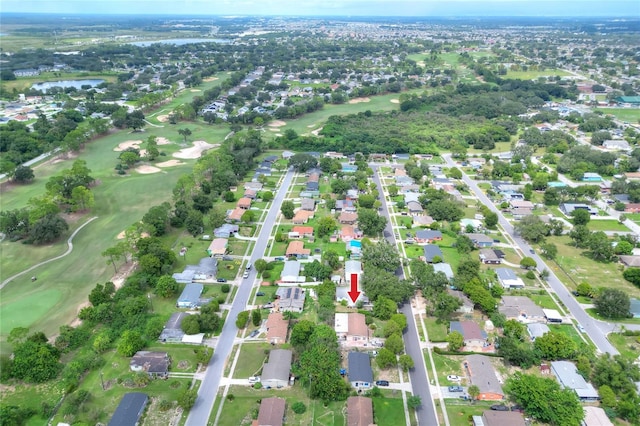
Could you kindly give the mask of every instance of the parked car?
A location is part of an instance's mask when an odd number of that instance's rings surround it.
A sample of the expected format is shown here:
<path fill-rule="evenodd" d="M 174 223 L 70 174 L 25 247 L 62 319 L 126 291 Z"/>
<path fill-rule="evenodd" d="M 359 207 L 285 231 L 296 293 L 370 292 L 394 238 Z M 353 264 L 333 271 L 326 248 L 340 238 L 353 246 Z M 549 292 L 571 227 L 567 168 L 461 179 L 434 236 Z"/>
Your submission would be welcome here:
<path fill-rule="evenodd" d="M 270 302 L 265 304 L 261 307 L 264 309 L 268 309 L 273 308 L 274 304 Z"/>
<path fill-rule="evenodd" d="M 456 375 L 448 375 L 447 378 L 447 380 L 457 382 L 461 381 L 461 377 Z"/>
<path fill-rule="evenodd" d="M 578 328 L 580 332 L 585 333 L 586 331 L 582 325 L 580 324 L 578 324 Z"/>
<path fill-rule="evenodd" d="M 382 386 L 384 387 L 389 386 L 389 381 L 383 380 L 379 380 L 375 382 L 376 386 Z"/>
<path fill-rule="evenodd" d="M 489 408 L 492 410 L 497 411 L 510 411 L 508 407 L 506 405 L 498 404 L 497 405 L 493 405 Z"/>
<path fill-rule="evenodd" d="M 265 294 L 266 293 L 260 291 L 256 293 L 256 296 L 264 296 Z"/>
<path fill-rule="evenodd" d="M 529 249 L 529 251 L 531 254 L 535 254 L 535 253 L 534 249 Z"/>
<path fill-rule="evenodd" d="M 227 280 L 223 278 L 219 278 L 218 277 L 217 282 L 222 283 L 226 283 L 227 281 Z"/>
<path fill-rule="evenodd" d="M 247 271 L 246 270 L 243 274 L 243 278 L 248 278 L 249 276 L 249 272 Z"/>
<path fill-rule="evenodd" d="M 284 257 L 280 256 L 279 257 L 275 257 L 275 259 L 273 260 L 278 261 L 284 261 L 285 259 Z"/>
<path fill-rule="evenodd" d="M 257 383 L 261 381 L 260 377 L 256 376 L 250 376 L 248 380 L 250 384 L 252 384 Z"/>
<path fill-rule="evenodd" d="M 224 255 L 222 258 L 222 260 L 227 261 L 232 261 L 233 259 L 233 257 L 232 256 Z"/>
<path fill-rule="evenodd" d="M 251 332 L 249 336 L 252 338 L 257 336 L 260 333 L 258 329 L 256 329 Z"/>
<path fill-rule="evenodd" d="M 462 392 L 464 391 L 462 387 L 460 386 L 449 386 L 448 388 L 449 392 Z"/>

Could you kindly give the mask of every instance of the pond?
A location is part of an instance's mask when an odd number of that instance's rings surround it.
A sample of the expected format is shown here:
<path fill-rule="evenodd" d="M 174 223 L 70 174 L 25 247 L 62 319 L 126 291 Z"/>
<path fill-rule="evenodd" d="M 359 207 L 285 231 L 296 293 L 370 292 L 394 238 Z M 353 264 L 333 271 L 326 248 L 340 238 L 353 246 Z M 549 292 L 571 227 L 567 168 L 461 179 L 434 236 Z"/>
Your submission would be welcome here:
<path fill-rule="evenodd" d="M 217 43 L 226 44 L 231 43 L 231 40 L 221 39 L 211 39 L 189 38 L 182 38 L 178 39 L 170 39 L 150 41 L 132 42 L 128 44 L 130 44 L 141 47 L 147 47 L 153 44 L 159 43 L 162 44 L 171 44 L 179 46 L 187 44 L 200 43 Z"/>
<path fill-rule="evenodd" d="M 102 79 L 86 79 L 84 80 L 67 80 L 44 82 L 40 83 L 36 83 L 32 85 L 32 89 L 38 90 L 46 93 L 48 89 L 55 87 L 66 88 L 73 87 L 79 90 L 84 86 L 88 85 L 94 88 L 105 81 Z"/>

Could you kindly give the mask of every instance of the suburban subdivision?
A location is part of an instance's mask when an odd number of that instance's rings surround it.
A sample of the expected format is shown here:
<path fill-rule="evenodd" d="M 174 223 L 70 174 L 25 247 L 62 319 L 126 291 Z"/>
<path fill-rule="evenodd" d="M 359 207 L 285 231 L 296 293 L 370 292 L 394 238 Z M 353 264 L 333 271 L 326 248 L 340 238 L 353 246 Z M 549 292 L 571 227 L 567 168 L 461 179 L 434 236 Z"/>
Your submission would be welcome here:
<path fill-rule="evenodd" d="M 472 26 L 465 20 L 227 17 L 189 19 L 182 17 L 73 20 L 3 13 L 0 83 L 0 249 L 0 425 L 308 425 L 589 426 L 640 424 L 640 61 L 636 21 L 491 20 Z"/>

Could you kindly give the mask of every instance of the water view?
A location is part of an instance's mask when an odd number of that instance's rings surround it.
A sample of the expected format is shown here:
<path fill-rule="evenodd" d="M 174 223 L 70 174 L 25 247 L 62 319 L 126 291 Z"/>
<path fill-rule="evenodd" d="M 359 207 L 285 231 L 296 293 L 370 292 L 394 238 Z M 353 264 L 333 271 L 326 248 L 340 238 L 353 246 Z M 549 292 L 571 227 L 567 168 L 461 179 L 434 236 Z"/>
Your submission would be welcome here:
<path fill-rule="evenodd" d="M 130 44 L 141 47 L 146 47 L 156 43 L 165 44 L 181 45 L 197 43 L 209 43 L 213 42 L 216 43 L 227 44 L 231 42 L 231 40 L 223 39 L 211 39 L 189 38 L 178 38 L 180 39 L 175 39 L 157 40 L 151 41 L 131 42 Z"/>
<path fill-rule="evenodd" d="M 32 89 L 38 90 L 46 93 L 48 89 L 56 87 L 65 88 L 73 87 L 79 90 L 82 89 L 82 86 L 89 86 L 94 87 L 104 82 L 104 79 L 86 79 L 82 80 L 72 80 L 52 81 L 48 82 L 36 83 L 32 85 Z"/>

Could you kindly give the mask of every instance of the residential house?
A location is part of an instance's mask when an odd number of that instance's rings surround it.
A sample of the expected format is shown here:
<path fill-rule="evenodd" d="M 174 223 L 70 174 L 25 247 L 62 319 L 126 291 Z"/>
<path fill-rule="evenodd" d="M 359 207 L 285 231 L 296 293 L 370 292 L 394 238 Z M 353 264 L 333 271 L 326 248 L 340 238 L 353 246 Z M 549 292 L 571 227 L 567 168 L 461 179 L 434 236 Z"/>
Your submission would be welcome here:
<path fill-rule="evenodd" d="M 473 313 L 474 309 L 474 303 L 461 291 L 457 290 L 447 289 L 448 293 L 453 296 L 461 300 L 462 304 L 456 311 L 457 312 L 465 314 L 469 314 Z"/>
<path fill-rule="evenodd" d="M 263 184 L 259 182 L 246 182 L 244 185 L 244 189 L 247 190 L 251 189 L 257 192 L 262 190 L 263 186 Z"/>
<path fill-rule="evenodd" d="M 343 211 L 339 216 L 338 220 L 340 224 L 342 224 L 355 225 L 358 219 L 358 214 L 355 212 L 347 212 Z"/>
<path fill-rule="evenodd" d="M 352 396 L 347 398 L 347 426 L 370 426 L 374 424 L 373 409 L 372 401 L 369 397 L 356 396 Z"/>
<path fill-rule="evenodd" d="M 310 211 L 313 212 L 315 209 L 315 202 L 313 199 L 309 198 L 303 198 L 301 201 L 301 209 L 306 211 Z"/>
<path fill-rule="evenodd" d="M 511 212 L 514 220 L 520 220 L 528 216 L 531 216 L 533 213 L 532 209 L 524 208 L 514 208 L 510 210 L 512 211 Z"/>
<path fill-rule="evenodd" d="M 444 256 L 442 251 L 439 246 L 431 244 L 428 244 L 423 246 L 424 255 L 426 263 L 433 263 L 434 260 L 437 256 L 440 260 L 444 260 Z"/>
<path fill-rule="evenodd" d="M 251 198 L 244 197 L 239 199 L 236 205 L 236 207 L 243 210 L 247 210 L 250 209 L 252 201 Z"/>
<path fill-rule="evenodd" d="M 355 307 L 358 302 L 362 302 L 365 305 L 369 303 L 369 300 L 364 292 L 361 291 L 358 297 L 355 302 L 351 298 L 349 295 L 350 287 L 348 286 L 337 286 L 336 289 L 336 301 L 339 303 L 346 302 L 347 306 L 352 308 Z"/>
<path fill-rule="evenodd" d="M 177 301 L 177 308 L 197 308 L 200 304 L 200 297 L 202 293 L 203 289 L 203 285 L 199 283 L 188 283 L 183 290 Z"/>
<path fill-rule="evenodd" d="M 502 400 L 505 396 L 493 366 L 489 357 L 482 355 L 468 355 L 464 364 L 470 381 L 470 385 L 476 385 L 480 389 L 479 400 Z"/>
<path fill-rule="evenodd" d="M 427 216 L 413 215 L 412 218 L 412 223 L 413 227 L 426 227 L 430 226 L 435 222 L 431 216 Z"/>
<path fill-rule="evenodd" d="M 582 375 L 578 373 L 577 369 L 574 364 L 568 361 L 553 361 L 551 364 L 551 370 L 562 387 L 565 388 L 572 389 L 581 401 L 596 401 L 600 399 L 598 393 L 593 386 L 584 379 Z"/>
<path fill-rule="evenodd" d="M 301 225 L 306 223 L 309 219 L 314 217 L 314 213 L 313 211 L 303 210 L 299 209 L 295 214 L 292 220 L 295 225 Z"/>
<path fill-rule="evenodd" d="M 473 416 L 473 426 L 527 426 L 522 413 L 513 411 L 503 411 L 487 410 L 483 412 L 482 416 Z"/>
<path fill-rule="evenodd" d="M 561 203 L 559 206 L 559 210 L 567 216 L 571 216 L 572 210 L 580 209 L 584 209 L 588 211 L 593 216 L 598 215 L 598 209 L 593 207 L 586 204 L 574 203 Z"/>
<path fill-rule="evenodd" d="M 436 241 L 441 241 L 443 237 L 441 231 L 435 230 L 419 230 L 415 232 L 415 242 L 421 244 L 428 243 L 432 243 Z"/>
<path fill-rule="evenodd" d="M 451 265 L 447 263 L 443 262 L 439 263 L 437 263 L 432 265 L 435 273 L 440 272 L 444 274 L 450 282 L 454 279 L 454 274 Z"/>
<path fill-rule="evenodd" d="M 199 260 L 198 265 L 187 265 L 182 273 L 174 273 L 172 276 L 178 283 L 187 284 L 197 281 L 212 281 L 215 277 L 217 273 L 217 267 L 218 259 L 211 257 L 204 257 Z"/>
<path fill-rule="evenodd" d="M 450 321 L 450 332 L 458 331 L 463 336 L 464 340 L 465 350 L 472 351 L 481 351 L 487 344 L 487 333 L 479 327 L 479 325 L 473 321 Z"/>
<path fill-rule="evenodd" d="M 406 205 L 408 210 L 410 214 L 415 215 L 420 215 L 424 213 L 424 210 L 422 206 L 419 202 L 415 201 L 409 201 Z"/>
<path fill-rule="evenodd" d="M 420 189 L 420 185 L 414 184 L 409 184 L 411 185 L 406 185 L 399 188 L 398 189 L 398 193 L 406 195 L 406 194 L 413 193 L 419 195 Z M 414 200 L 417 201 L 417 199 Z"/>
<path fill-rule="evenodd" d="M 289 385 L 292 356 L 292 352 L 290 350 L 280 349 L 272 349 L 269 354 L 269 360 L 263 367 L 261 378 L 261 382 L 264 388 L 281 388 Z"/>
<path fill-rule="evenodd" d="M 502 296 L 500 305 L 498 307 L 498 311 L 504 315 L 508 319 L 514 319 L 524 323 L 541 322 L 545 322 L 545 317 L 544 310 L 537 305 L 529 298 L 525 296 Z"/>
<path fill-rule="evenodd" d="M 370 358 L 369 354 L 361 352 L 348 352 L 348 375 L 351 386 L 358 390 L 367 390 L 373 387 L 373 374 L 370 363 Z"/>
<path fill-rule="evenodd" d="M 501 260 L 497 255 L 494 250 L 486 248 L 480 250 L 479 254 L 479 258 L 482 263 L 487 264 L 500 264 Z"/>
<path fill-rule="evenodd" d="M 627 213 L 639 213 L 640 211 L 640 203 L 629 203 L 624 205 L 624 212 Z"/>
<path fill-rule="evenodd" d="M 470 228 L 474 231 L 478 231 L 482 229 L 483 225 L 481 221 L 477 219 L 464 218 L 459 221 L 461 222 L 460 223 L 461 229 L 467 231 L 469 227 Z"/>
<path fill-rule="evenodd" d="M 526 287 L 523 280 L 517 276 L 515 272 L 511 269 L 507 268 L 496 268 L 495 271 L 497 275 L 499 283 L 506 289 L 511 289 L 515 288 L 517 289 Z"/>
<path fill-rule="evenodd" d="M 305 297 L 305 290 L 298 287 L 280 287 L 276 292 L 277 299 L 275 303 L 278 311 L 283 312 L 302 312 L 304 307 Z"/>
<path fill-rule="evenodd" d="M 585 172 L 582 177 L 581 181 L 586 182 L 600 182 L 603 180 L 601 176 L 599 174 L 590 172 Z"/>
<path fill-rule="evenodd" d="M 215 238 L 210 244 L 207 250 L 208 256 L 222 256 L 227 253 L 228 241 L 226 238 Z"/>
<path fill-rule="evenodd" d="M 273 312 L 268 315 L 266 323 L 267 335 L 267 341 L 273 345 L 286 343 L 289 321 L 285 319 L 281 312 Z"/>
<path fill-rule="evenodd" d="M 603 408 L 592 406 L 584 406 L 585 416 L 582 422 L 582 426 L 614 426 L 604 410 Z"/>
<path fill-rule="evenodd" d="M 358 239 L 362 238 L 363 234 L 361 230 L 356 227 L 352 225 L 343 225 L 339 233 L 340 239 L 344 242 L 348 242 L 354 239 Z"/>
<path fill-rule="evenodd" d="M 295 155 L 296 154 L 290 151 L 284 150 L 281 155 L 283 159 L 289 159 Z"/>
<path fill-rule="evenodd" d="M 251 200 L 255 200 L 257 196 L 257 191 L 256 191 L 252 189 L 246 189 L 243 194 L 243 197 Z"/>
<path fill-rule="evenodd" d="M 529 323 L 528 325 L 527 323 L 527 328 L 528 334 L 529 334 L 532 341 L 535 341 L 535 339 L 542 336 L 550 331 L 549 327 L 546 324 L 542 323 Z"/>
<path fill-rule="evenodd" d="M 351 286 L 352 276 L 357 275 L 358 283 L 363 271 L 361 262 L 357 260 L 349 260 L 345 262 L 344 275 L 345 273 L 345 282 L 347 286 Z"/>
<path fill-rule="evenodd" d="M 306 258 L 310 255 L 311 249 L 305 249 L 303 241 L 290 241 L 285 253 L 286 257 L 295 257 L 298 259 L 302 259 Z"/>
<path fill-rule="evenodd" d="M 142 415 L 148 402 L 148 397 L 146 394 L 138 392 L 131 392 L 124 395 L 110 420 L 107 426 L 138 426 Z"/>
<path fill-rule="evenodd" d="M 262 398 L 260 404 L 257 420 L 252 424 L 256 426 L 281 426 L 284 424 L 284 420 L 286 403 L 285 399 L 277 397 L 270 397 L 266 398 Z"/>
<path fill-rule="evenodd" d="M 336 204 L 335 209 L 337 211 L 342 211 L 355 212 L 357 209 L 355 201 L 351 199 L 346 199 L 342 200 L 336 200 Z"/>
<path fill-rule="evenodd" d="M 242 219 L 242 215 L 244 214 L 246 210 L 239 208 L 235 208 L 235 209 L 227 211 L 227 216 L 226 220 L 232 222 L 240 222 Z"/>
<path fill-rule="evenodd" d="M 170 362 L 169 355 L 165 352 L 139 351 L 131 358 L 130 365 L 130 369 L 135 372 L 146 372 L 151 378 L 164 378 L 168 377 Z"/>
<path fill-rule="evenodd" d="M 404 201 L 407 206 L 411 202 L 418 202 L 419 204 L 420 193 L 416 192 L 408 191 L 404 191 L 406 192 L 403 192 L 404 197 Z M 403 187 L 404 190 L 407 187 Z"/>
<path fill-rule="evenodd" d="M 164 326 L 163 330 L 160 335 L 158 339 L 160 342 L 167 343 L 180 343 L 182 340 L 185 333 L 182 331 L 181 326 L 182 320 L 190 314 L 183 312 L 174 312 Z"/>
<path fill-rule="evenodd" d="M 347 347 L 357 347 L 368 346 L 370 337 L 370 330 L 366 323 L 364 314 L 356 313 L 335 313 L 335 324 L 334 326 L 339 343 Z"/>
<path fill-rule="evenodd" d="M 284 263 L 284 267 L 281 273 L 280 278 L 280 283 L 302 283 L 306 281 L 306 277 L 300 275 L 301 267 L 301 263 L 297 260 L 289 260 Z"/>
<path fill-rule="evenodd" d="M 510 210 L 511 208 L 512 212 L 515 209 L 526 209 L 531 210 L 535 207 L 533 203 L 531 201 L 515 199 L 513 199 L 509 201 Z"/>
<path fill-rule="evenodd" d="M 300 236 L 298 237 L 307 238 L 313 238 L 314 228 L 310 226 L 294 226 L 292 230 L 292 232 L 296 233 Z"/>
<path fill-rule="evenodd" d="M 221 226 L 217 228 L 214 229 L 214 236 L 217 238 L 229 238 L 233 235 L 234 235 L 239 231 L 239 227 L 238 225 L 226 223 Z"/>
<path fill-rule="evenodd" d="M 477 233 L 467 233 L 463 235 L 465 235 L 471 240 L 476 247 L 481 248 L 485 248 L 493 246 L 493 239 L 485 234 Z"/>

